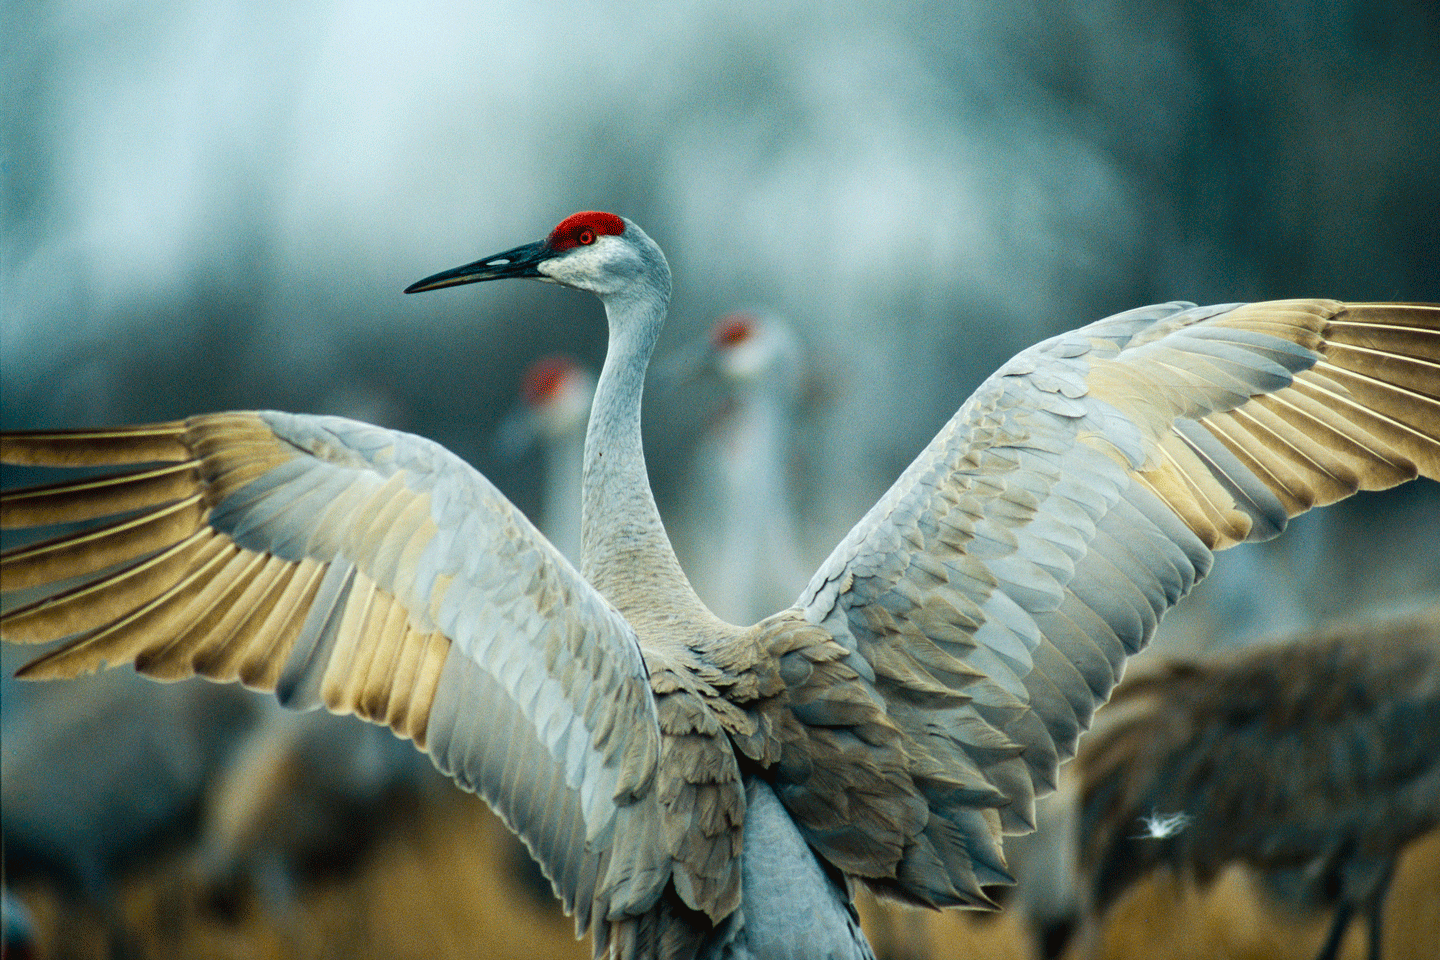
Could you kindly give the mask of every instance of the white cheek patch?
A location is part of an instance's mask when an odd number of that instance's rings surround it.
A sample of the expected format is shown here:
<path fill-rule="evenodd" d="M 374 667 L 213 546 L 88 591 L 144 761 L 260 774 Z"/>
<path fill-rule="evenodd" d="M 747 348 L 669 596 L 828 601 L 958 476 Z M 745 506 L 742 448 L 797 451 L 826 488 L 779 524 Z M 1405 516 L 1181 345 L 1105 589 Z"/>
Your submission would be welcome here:
<path fill-rule="evenodd" d="M 536 267 L 541 279 L 599 293 L 609 288 L 612 284 L 614 270 L 606 265 L 620 259 L 621 252 L 612 248 L 621 242 L 618 237 L 602 235 L 591 245 L 570 248 L 552 259 L 541 261 Z"/>
<path fill-rule="evenodd" d="M 773 354 L 771 346 L 765 343 L 761 337 L 752 336 L 744 342 L 728 350 L 724 355 L 723 366 L 726 374 L 735 378 L 752 378 L 762 373 L 772 360 Z"/>

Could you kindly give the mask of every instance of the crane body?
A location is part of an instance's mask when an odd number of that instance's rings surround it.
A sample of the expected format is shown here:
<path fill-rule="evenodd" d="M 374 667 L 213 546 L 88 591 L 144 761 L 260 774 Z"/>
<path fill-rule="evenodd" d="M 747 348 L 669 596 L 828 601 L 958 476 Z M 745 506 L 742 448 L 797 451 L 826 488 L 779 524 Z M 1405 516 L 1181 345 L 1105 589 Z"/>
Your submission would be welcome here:
<path fill-rule="evenodd" d="M 119 475 L 10 492 L 3 507 L 6 527 L 101 521 L 4 556 L 7 591 L 87 577 L 89 582 L 5 614 L 0 626 L 7 642 L 66 641 L 21 670 L 23 676 L 58 679 L 125 662 L 162 681 L 200 675 L 274 691 L 284 705 L 356 714 L 410 738 L 463 787 L 483 795 L 525 842 L 597 951 L 617 958 L 770 955 L 783 941 L 811 956 L 865 957 L 867 949 L 846 918 L 851 881 L 924 907 L 989 906 L 987 887 L 1008 882 L 1002 837 L 1034 828 L 1034 804 L 1161 615 L 1209 570 L 1214 550 L 1279 533 L 1289 516 L 1356 492 L 1440 474 L 1440 309 L 1306 300 L 1204 308 L 1169 303 L 1116 315 L 1025 350 L 984 383 L 820 567 L 794 605 L 747 627 L 725 623 L 700 602 L 675 557 L 649 487 L 639 429 L 643 378 L 670 300 L 670 271 L 657 245 L 628 219 L 593 211 L 568 217 L 544 239 L 425 279 L 410 292 L 509 277 L 550 280 L 598 295 L 611 333 L 586 435 L 579 572 L 480 474 L 430 440 L 337 418 L 240 411 L 145 427 L 6 434 L 1 452 L 8 463 L 133 466 Z M 797 834 L 813 862 L 792 863 L 790 880 L 770 876 Z M 803 881 L 804 893 L 767 893 Z"/>
<path fill-rule="evenodd" d="M 699 955 L 706 960 L 728 958 L 739 960 L 806 960 L 811 957 L 828 956 L 875 960 L 864 936 L 847 885 L 838 884 L 823 868 L 770 786 L 762 778 L 749 778 L 746 783 L 746 814 L 743 842 L 741 905 L 707 939 Z"/>
<path fill-rule="evenodd" d="M 1093 925 L 1143 876 L 1163 866 L 1207 888 L 1231 865 L 1243 864 L 1259 872 L 1272 899 L 1300 910 L 1330 909 L 1334 917 L 1316 960 L 1335 960 L 1348 925 L 1363 917 L 1370 960 L 1381 960 L 1382 911 L 1399 855 L 1413 840 L 1440 826 L 1440 608 L 1432 607 L 1406 617 L 1341 624 L 1316 633 L 1265 643 L 1204 662 L 1173 661 L 1127 679 L 1106 711 L 1114 717 L 1083 744 L 1079 759 L 1082 864 Z"/>

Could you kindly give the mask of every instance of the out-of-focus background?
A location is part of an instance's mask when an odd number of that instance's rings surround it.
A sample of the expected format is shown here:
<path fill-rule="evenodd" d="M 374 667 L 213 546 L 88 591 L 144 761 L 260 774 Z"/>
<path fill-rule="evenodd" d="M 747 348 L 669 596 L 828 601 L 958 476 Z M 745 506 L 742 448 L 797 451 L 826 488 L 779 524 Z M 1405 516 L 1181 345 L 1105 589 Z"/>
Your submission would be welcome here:
<path fill-rule="evenodd" d="M 1283 4 L 1111 1 L 737 4 L 713 0 L 621 4 L 560 0 L 539 4 L 59 0 L 14 0 L 3 7 L 3 247 L 0 251 L 0 423 L 5 429 L 111 424 L 241 407 L 345 414 L 430 436 L 473 462 L 529 513 L 542 511 L 544 458 L 495 442 L 530 361 L 560 349 L 597 369 L 606 344 L 600 304 L 571 290 L 514 282 L 405 298 L 399 291 L 417 278 L 539 237 L 577 209 L 615 210 L 639 222 L 668 253 L 676 289 L 659 357 L 682 350 L 735 308 L 770 310 L 792 327 L 805 372 L 781 464 L 797 542 L 794 590 L 987 373 L 1030 342 L 1125 308 L 1168 299 L 1216 302 L 1295 296 L 1440 301 L 1440 11 L 1423 0 L 1304 0 Z M 209 837 L 207 869 L 229 885 L 193 909 L 239 928 L 252 916 L 291 911 L 316 874 L 294 863 L 221 867 L 214 845 L 248 848 L 216 785 L 294 768 L 307 740 L 252 699 L 128 684 L 124 678 L 47 689 L 3 681 L 4 817 L 9 887 L 43 876 L 66 892 L 33 894 L 32 921 L 43 927 L 83 904 L 100 929 L 142 894 L 120 892 L 138 851 L 167 836 L 164 856 L 188 858 L 199 834 Z M 1157 649 L 1196 649 L 1440 598 L 1440 492 L 1424 482 L 1302 518 L 1276 544 L 1236 549 L 1161 629 Z M 647 394 L 647 454 L 659 502 L 703 596 L 726 597 L 723 563 L 705 562 L 717 512 L 704 479 L 727 404 L 724 385 L 700 379 Z M 403 832 L 430 828 L 415 806 L 462 804 L 385 746 L 366 741 L 354 823 L 321 846 L 326 883 Z M 165 713 L 195 740 L 180 748 L 123 714 L 74 705 L 117 684 L 117 700 Z M 176 796 L 131 798 L 147 736 L 172 752 L 144 785 L 175 781 Z M 70 789 L 106 765 L 121 768 L 98 796 L 68 802 L 42 771 Z M 98 840 L 64 817 L 88 803 L 111 833 Z M 278 955 L 308 955 L 303 934 L 274 926 Z M 176 926 L 181 895 L 156 896 L 155 927 Z M 374 889 L 432 876 L 419 860 Z M 7 679 L 26 651 L 4 650 Z M 6 486 L 35 480 L 12 469 Z"/>

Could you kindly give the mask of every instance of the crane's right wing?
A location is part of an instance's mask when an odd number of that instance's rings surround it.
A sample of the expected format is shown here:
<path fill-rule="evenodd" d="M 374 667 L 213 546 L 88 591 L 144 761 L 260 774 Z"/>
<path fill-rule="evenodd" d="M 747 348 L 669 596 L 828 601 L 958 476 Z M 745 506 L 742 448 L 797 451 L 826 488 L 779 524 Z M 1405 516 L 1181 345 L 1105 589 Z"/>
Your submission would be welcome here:
<path fill-rule="evenodd" d="M 0 564 L 5 592 L 40 591 L 43 598 L 4 613 L 0 626 L 5 641 L 31 643 L 70 639 L 19 671 L 24 678 L 63 678 L 126 662 L 160 681 L 202 676 L 275 692 L 283 704 L 298 709 L 324 707 L 385 725 L 430 753 L 437 767 L 490 802 L 526 842 L 581 928 L 648 911 L 672 873 L 671 845 L 655 790 L 661 738 L 645 665 L 632 628 L 483 476 L 436 443 L 342 418 L 238 411 L 145 427 L 4 435 L 0 458 L 11 464 L 87 467 L 154 464 L 112 475 L 6 492 L 0 522 L 6 529 L 82 523 L 81 529 L 5 552 Z"/>

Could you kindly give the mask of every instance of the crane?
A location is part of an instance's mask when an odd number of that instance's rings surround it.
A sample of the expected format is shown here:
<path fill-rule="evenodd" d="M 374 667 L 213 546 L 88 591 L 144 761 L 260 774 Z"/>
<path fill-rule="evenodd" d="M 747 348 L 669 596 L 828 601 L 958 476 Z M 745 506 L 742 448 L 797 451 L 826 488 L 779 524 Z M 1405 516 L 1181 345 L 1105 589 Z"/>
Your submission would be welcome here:
<path fill-rule="evenodd" d="M 699 499 L 704 501 L 708 523 L 696 536 L 696 580 L 707 603 L 722 617 L 750 623 L 788 603 L 804 585 L 810 571 L 802 563 L 786 468 L 794 448 L 791 438 L 807 373 L 801 347 L 789 324 L 769 311 L 747 310 L 727 314 L 714 323 L 703 340 L 667 365 L 668 379 L 692 378 L 711 371 L 725 387 L 724 411 L 708 428 L 697 450 Z"/>
<path fill-rule="evenodd" d="M 614 956 L 869 956 L 848 895 L 854 881 L 915 905 L 987 907 L 986 886 L 1008 883 L 1001 838 L 1033 828 L 1034 804 L 1160 616 L 1209 570 L 1214 550 L 1278 534 L 1290 516 L 1354 493 L 1440 474 L 1440 308 L 1311 300 L 1201 307 L 1173 302 L 1118 314 L 1024 350 L 984 383 L 821 565 L 794 605 L 746 628 L 722 622 L 699 601 L 675 558 L 648 482 L 639 428 L 643 377 L 667 311 L 672 276 L 661 249 L 630 219 L 595 211 L 572 214 L 542 239 L 417 281 L 408 293 L 512 277 L 554 282 L 599 296 L 610 335 L 586 434 L 580 567 L 577 572 L 483 476 L 432 441 L 350 420 L 269 411 L 216 413 L 158 425 L 6 434 L 0 457 L 32 465 L 131 465 L 119 474 L 13 491 L 0 518 L 7 527 L 102 521 L 4 555 L 7 590 L 90 577 L 89 582 L 4 614 L 0 631 L 12 643 L 63 642 L 20 669 L 27 678 L 67 678 L 122 662 L 162 681 L 200 675 L 274 691 L 284 705 L 360 715 L 411 739 L 463 787 L 480 793 L 525 841 L 598 953 Z"/>
<path fill-rule="evenodd" d="M 496 444 L 507 459 L 517 459 L 526 448 L 538 442 L 544 456 L 542 509 L 543 529 L 549 541 L 574 563 L 580 555 L 580 513 L 577 493 L 583 466 L 583 442 L 595 385 L 594 375 L 569 356 L 552 353 L 533 362 L 525 370 L 521 381 L 520 402 L 501 425 Z"/>
<path fill-rule="evenodd" d="M 1143 876 L 1164 865 L 1208 887 L 1229 864 L 1243 863 L 1259 871 L 1276 900 L 1302 908 L 1330 907 L 1334 917 L 1319 951 L 1318 960 L 1335 960 L 1347 928 L 1358 915 L 1366 917 L 1369 960 L 1381 958 L 1383 907 L 1399 854 L 1411 841 L 1440 825 L 1440 607 L 1392 620 L 1341 624 L 1317 633 L 1264 644 L 1206 662 L 1174 661 L 1126 680 L 1105 712 L 1116 719 L 1086 740 L 1077 761 L 1081 782 L 1081 857 L 1093 924 Z"/>

